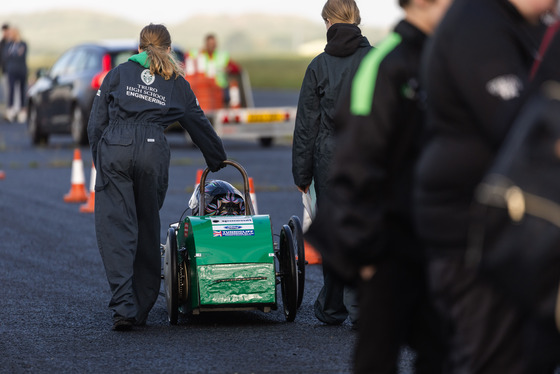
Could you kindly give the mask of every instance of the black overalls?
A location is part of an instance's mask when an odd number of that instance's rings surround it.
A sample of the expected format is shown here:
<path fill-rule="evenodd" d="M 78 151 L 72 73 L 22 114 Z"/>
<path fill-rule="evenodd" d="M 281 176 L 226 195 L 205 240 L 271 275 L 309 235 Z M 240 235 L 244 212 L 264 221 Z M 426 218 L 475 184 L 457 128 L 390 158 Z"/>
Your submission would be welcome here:
<path fill-rule="evenodd" d="M 160 224 L 159 211 L 163 204 L 167 189 L 170 152 L 163 130 L 177 120 L 189 133 L 194 142 L 202 152 L 210 169 L 214 171 L 219 169 L 226 156 L 221 142 L 202 111 L 189 85 L 182 77 L 165 80 L 162 76 L 150 74 L 146 54 L 142 52 L 109 72 L 95 98 L 88 126 L 88 134 L 94 162 L 97 171 L 95 205 L 95 220 L 97 239 L 112 294 L 109 308 L 113 310 L 113 317 L 133 319 L 140 324 L 144 323 L 159 294 L 161 274 L 160 245 Z"/>

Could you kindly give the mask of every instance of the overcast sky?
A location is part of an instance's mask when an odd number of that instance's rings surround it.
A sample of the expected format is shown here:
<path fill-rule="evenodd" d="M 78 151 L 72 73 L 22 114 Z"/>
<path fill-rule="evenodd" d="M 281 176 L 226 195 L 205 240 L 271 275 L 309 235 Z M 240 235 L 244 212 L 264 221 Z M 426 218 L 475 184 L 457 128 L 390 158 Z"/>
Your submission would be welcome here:
<path fill-rule="evenodd" d="M 14 13 L 24 13 L 36 11 L 56 9 L 88 9 L 125 17 L 142 24 L 152 22 L 171 24 L 198 14 L 218 14 L 222 13 L 233 14 L 244 13 L 291 14 L 298 15 L 321 22 L 320 15 L 325 0 L 201 0 L 194 1 L 190 0 L 148 0 L 88 0 L 84 1 L 68 0 L 4 0 L 0 8 L 0 21 L 9 21 L 8 15 Z M 361 12 L 362 24 L 366 26 L 393 26 L 402 13 L 397 0 L 356 0 Z"/>

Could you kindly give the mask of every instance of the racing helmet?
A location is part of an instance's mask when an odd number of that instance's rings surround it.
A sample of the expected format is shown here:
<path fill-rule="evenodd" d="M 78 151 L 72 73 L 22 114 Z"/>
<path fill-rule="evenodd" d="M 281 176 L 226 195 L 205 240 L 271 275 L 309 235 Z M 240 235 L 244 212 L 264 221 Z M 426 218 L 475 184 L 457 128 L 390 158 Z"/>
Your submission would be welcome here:
<path fill-rule="evenodd" d="M 229 183 L 221 180 L 213 180 L 205 183 L 205 200 L 204 215 L 216 216 L 229 215 L 245 215 L 245 203 L 242 194 L 233 186 Z M 193 215 L 199 215 L 200 194 L 200 190 L 197 186 L 189 202 L 189 206 L 191 209 Z"/>

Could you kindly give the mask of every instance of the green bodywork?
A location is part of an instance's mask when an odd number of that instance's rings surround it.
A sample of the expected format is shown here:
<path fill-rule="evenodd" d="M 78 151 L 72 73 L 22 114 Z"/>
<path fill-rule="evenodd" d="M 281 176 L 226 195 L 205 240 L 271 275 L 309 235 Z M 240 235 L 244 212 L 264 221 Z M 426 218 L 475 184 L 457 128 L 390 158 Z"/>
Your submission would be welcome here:
<path fill-rule="evenodd" d="M 188 283 L 188 296 L 180 307 L 181 311 L 187 312 L 206 307 L 211 308 L 229 306 L 276 306 L 276 278 L 274 258 L 274 250 L 270 218 L 267 214 L 256 216 L 216 216 L 188 217 L 180 223 L 177 235 L 179 252 L 178 261 L 180 265 L 186 260 Z"/>

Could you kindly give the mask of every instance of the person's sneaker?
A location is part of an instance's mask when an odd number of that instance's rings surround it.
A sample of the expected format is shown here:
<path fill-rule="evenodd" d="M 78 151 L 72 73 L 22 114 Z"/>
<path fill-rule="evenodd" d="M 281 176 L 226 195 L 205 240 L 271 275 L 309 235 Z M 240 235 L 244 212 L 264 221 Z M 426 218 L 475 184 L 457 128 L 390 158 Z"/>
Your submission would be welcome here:
<path fill-rule="evenodd" d="M 24 110 L 22 110 L 18 113 L 17 118 L 18 123 L 25 123 L 27 120 L 27 112 Z"/>
<path fill-rule="evenodd" d="M 9 122 L 14 122 L 16 118 L 16 112 L 14 108 L 11 107 L 7 109 L 6 116 L 6 120 Z"/>
<path fill-rule="evenodd" d="M 114 321 L 112 329 L 114 331 L 127 331 L 131 330 L 134 324 L 134 319 L 129 319 L 122 317 L 116 317 L 115 319 L 114 317 Z"/>

